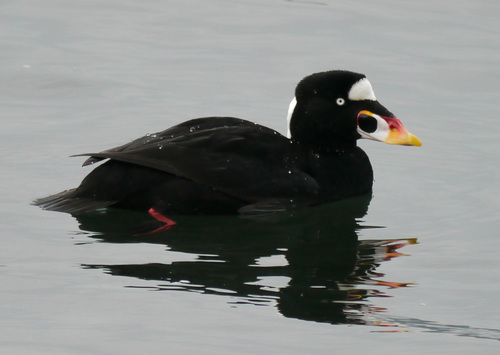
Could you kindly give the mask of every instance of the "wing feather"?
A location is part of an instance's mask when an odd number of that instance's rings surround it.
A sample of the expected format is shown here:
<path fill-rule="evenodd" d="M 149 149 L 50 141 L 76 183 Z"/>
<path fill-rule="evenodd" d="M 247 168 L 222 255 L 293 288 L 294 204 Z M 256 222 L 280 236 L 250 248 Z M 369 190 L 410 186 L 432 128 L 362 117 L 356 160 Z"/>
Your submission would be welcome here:
<path fill-rule="evenodd" d="M 301 200 L 301 196 L 310 196 L 318 193 L 318 186 L 314 179 L 294 164 L 295 156 L 289 140 L 274 130 L 241 119 L 222 117 L 215 117 L 191 120 L 153 135 L 148 135 L 121 146 L 97 153 L 80 154 L 79 156 L 91 156 L 84 164 L 84 166 L 103 159 L 111 159 L 147 167 L 170 173 L 216 189 L 229 195 L 253 203 L 263 200 L 282 199 L 294 199 Z"/>

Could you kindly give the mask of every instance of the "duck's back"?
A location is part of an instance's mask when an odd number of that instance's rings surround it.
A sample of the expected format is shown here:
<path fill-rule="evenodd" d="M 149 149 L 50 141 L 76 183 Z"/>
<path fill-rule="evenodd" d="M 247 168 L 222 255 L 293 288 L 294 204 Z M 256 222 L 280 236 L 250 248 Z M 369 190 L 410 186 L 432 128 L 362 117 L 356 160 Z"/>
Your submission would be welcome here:
<path fill-rule="evenodd" d="M 191 120 L 158 133 L 147 135 L 124 145 L 98 153 L 82 154 L 91 156 L 83 165 L 88 165 L 103 159 L 110 159 L 86 176 L 78 188 L 58 197 L 57 203 L 44 202 L 46 208 L 69 212 L 78 212 L 86 209 L 86 198 L 91 209 L 95 209 L 96 200 L 103 202 L 103 206 L 115 205 L 121 207 L 143 209 L 152 207 L 166 213 L 232 213 L 246 205 L 245 212 L 250 214 L 254 210 L 283 210 L 299 204 L 306 205 L 316 199 L 319 191 L 316 181 L 303 168 L 300 163 L 301 157 L 288 139 L 273 130 L 245 120 L 227 117 L 210 117 Z"/>

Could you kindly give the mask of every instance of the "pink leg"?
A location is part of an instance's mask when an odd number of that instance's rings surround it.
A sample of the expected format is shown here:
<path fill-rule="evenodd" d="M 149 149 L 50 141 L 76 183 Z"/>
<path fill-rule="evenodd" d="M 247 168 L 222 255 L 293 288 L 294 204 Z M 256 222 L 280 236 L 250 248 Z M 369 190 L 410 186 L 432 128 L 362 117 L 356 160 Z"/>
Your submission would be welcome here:
<path fill-rule="evenodd" d="M 152 234 L 169 229 L 174 225 L 178 223 L 168 218 L 153 208 L 150 208 L 148 211 L 149 214 L 159 221 L 165 223 L 164 225 L 146 234 Z"/>

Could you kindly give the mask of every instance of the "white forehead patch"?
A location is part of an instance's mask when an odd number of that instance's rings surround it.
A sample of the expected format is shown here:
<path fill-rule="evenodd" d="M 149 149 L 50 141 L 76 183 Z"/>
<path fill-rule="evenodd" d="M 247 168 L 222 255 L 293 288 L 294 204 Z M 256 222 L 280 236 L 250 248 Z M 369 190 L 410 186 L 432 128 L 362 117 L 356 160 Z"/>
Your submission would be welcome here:
<path fill-rule="evenodd" d="M 376 101 L 375 95 L 371 85 L 367 78 L 364 78 L 353 84 L 348 94 L 349 100 L 356 101 L 367 100 Z"/>
<path fill-rule="evenodd" d="M 290 124 L 291 118 L 292 116 L 297 103 L 297 101 L 295 97 L 294 97 L 290 103 L 289 106 L 287 118 L 287 137 L 290 138 L 291 138 Z"/>

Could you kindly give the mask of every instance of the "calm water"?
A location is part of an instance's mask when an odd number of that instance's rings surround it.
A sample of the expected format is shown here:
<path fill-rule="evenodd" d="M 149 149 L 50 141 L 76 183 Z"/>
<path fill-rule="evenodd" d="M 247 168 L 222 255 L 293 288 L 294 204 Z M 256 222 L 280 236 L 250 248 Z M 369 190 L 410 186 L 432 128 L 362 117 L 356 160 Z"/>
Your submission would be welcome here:
<path fill-rule="evenodd" d="M 500 131 L 496 116 L 500 99 L 500 3 L 496 1 L 415 2 L 383 1 L 340 2 L 328 1 L 127 1 L 43 2 L 19 0 L 0 2 L 0 161 L 2 168 L 0 214 L 0 350 L 1 354 L 232 353 L 246 354 L 363 353 L 497 353 L 500 349 L 500 260 L 499 256 L 500 198 Z M 77 185 L 90 169 L 79 168 L 83 160 L 68 155 L 112 147 L 190 118 L 211 115 L 232 115 L 253 120 L 286 133 L 285 116 L 296 82 L 309 73 L 338 68 L 366 73 L 380 101 L 398 116 L 425 144 L 420 148 L 390 146 L 372 142 L 360 142 L 370 157 L 375 171 L 374 195 L 297 212 L 253 219 L 234 217 L 178 217 L 179 225 L 161 234 L 137 236 L 138 232 L 152 227 L 152 220 L 140 214 L 114 211 L 76 219 L 70 215 L 43 211 L 29 204 L 33 199 Z"/>

